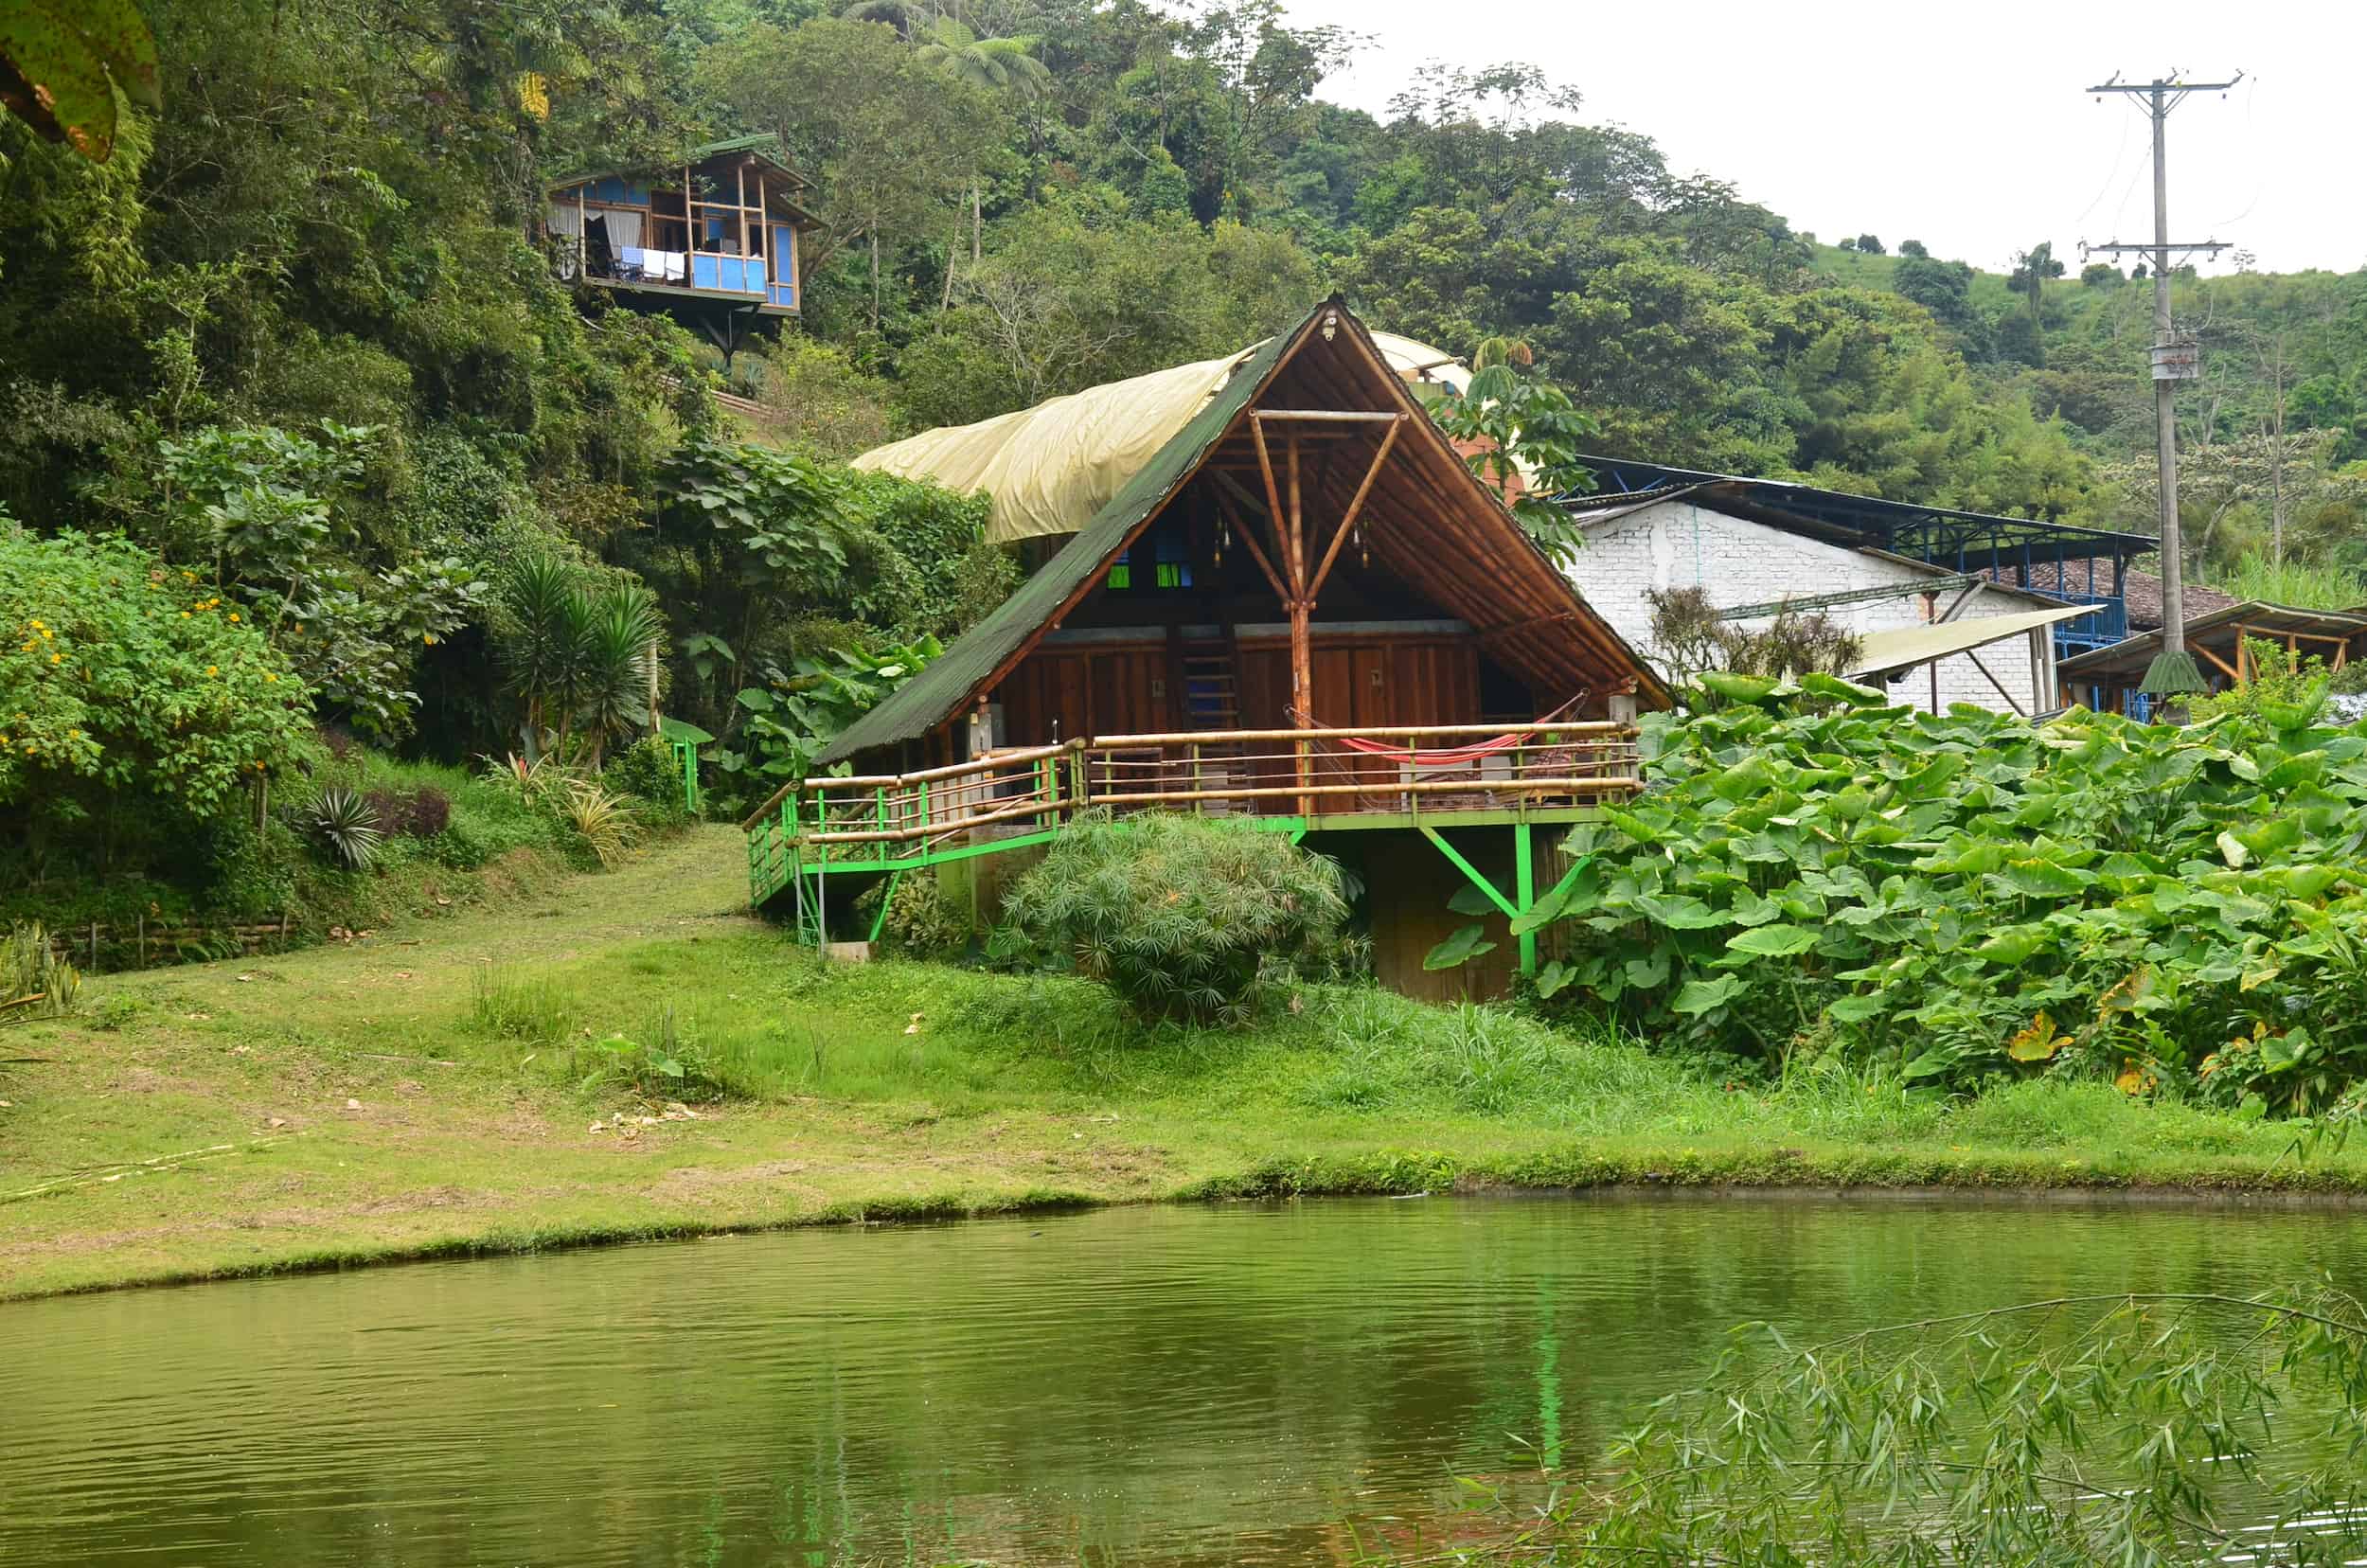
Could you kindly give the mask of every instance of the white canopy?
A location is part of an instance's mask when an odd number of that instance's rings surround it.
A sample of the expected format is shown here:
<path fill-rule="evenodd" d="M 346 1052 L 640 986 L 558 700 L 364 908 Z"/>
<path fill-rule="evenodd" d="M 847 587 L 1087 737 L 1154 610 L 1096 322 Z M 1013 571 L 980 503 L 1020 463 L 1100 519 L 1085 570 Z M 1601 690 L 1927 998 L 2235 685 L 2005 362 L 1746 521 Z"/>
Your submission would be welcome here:
<path fill-rule="evenodd" d="M 2066 605 L 2035 611 L 1882 630 L 1864 634 L 1851 674 L 1861 677 L 1889 674 L 2010 638 L 2060 621 L 2096 613 L 2094 605 Z"/>
<path fill-rule="evenodd" d="M 1160 449 L 1212 400 L 1258 344 L 1223 358 L 1197 362 L 1047 400 L 1031 408 L 966 426 L 940 428 L 862 454 L 851 466 L 934 482 L 958 492 L 985 490 L 993 499 L 987 537 L 995 543 L 1079 531 Z M 1376 344 L 1400 377 L 1463 388 L 1469 370 L 1445 352 L 1403 337 L 1375 332 Z"/>

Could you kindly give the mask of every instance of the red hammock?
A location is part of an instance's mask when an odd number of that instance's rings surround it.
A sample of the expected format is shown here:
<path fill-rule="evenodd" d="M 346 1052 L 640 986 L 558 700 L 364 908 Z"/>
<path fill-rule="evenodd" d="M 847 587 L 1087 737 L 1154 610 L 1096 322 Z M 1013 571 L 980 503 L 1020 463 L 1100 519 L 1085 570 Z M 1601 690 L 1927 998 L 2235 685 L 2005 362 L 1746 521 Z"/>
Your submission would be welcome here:
<path fill-rule="evenodd" d="M 1322 738 L 1361 754 L 1419 767 L 1442 767 L 1472 762 L 1516 746 L 1533 738 L 1525 730 L 1459 746 L 1425 751 L 1351 736 L 1330 736 Z M 1588 695 L 1583 690 L 1537 722 L 1543 724 L 1556 721 Z"/>

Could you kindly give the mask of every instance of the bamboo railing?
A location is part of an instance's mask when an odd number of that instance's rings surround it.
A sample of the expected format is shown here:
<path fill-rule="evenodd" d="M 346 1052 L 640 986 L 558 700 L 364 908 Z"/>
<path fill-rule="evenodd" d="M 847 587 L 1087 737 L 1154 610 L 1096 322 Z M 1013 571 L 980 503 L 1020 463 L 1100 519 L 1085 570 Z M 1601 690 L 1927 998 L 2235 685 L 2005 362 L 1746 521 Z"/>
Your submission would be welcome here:
<path fill-rule="evenodd" d="M 1322 819 L 1381 814 L 1444 822 L 1460 813 L 1585 805 L 1629 794 L 1642 788 L 1633 727 L 1624 723 L 1555 722 L 1515 726 L 1470 724 L 1184 732 L 1105 737 L 997 753 L 977 759 L 909 774 L 813 777 L 784 788 L 741 824 L 750 836 L 751 882 L 759 903 L 786 883 L 798 864 L 859 862 L 889 867 L 923 864 L 958 846 L 1046 831 L 1087 811 L 1180 810 L 1201 814 Z"/>

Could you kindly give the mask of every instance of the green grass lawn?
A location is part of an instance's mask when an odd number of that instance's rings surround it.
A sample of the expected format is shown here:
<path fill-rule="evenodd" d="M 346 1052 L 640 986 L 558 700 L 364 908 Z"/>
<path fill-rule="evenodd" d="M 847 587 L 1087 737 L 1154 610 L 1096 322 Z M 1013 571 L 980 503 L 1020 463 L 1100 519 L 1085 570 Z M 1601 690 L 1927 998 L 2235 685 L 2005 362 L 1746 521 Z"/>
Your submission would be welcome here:
<path fill-rule="evenodd" d="M 727 829 L 703 829 L 612 875 L 577 877 L 490 908 L 394 927 L 346 946 L 90 981 L 81 1017 L 0 1032 L 0 1296 L 342 1262 L 851 1218 L 970 1213 L 1032 1203 L 1609 1182 L 2367 1191 L 2367 1148 L 2294 1160 L 2290 1131 L 2172 1106 L 2131 1103 L 2108 1086 L 2026 1082 L 1951 1107 L 1810 1068 L 1778 1090 L 1730 1087 L 1625 1042 L 1582 1039 L 1494 1008 L 1433 1008 L 1364 989 L 1318 989 L 1258 1029 L 1217 1034 L 1131 1025 L 1091 985 L 902 963 L 826 969 L 744 912 L 742 841 Z M 609 1041 L 653 1046 L 733 1093 L 715 1105 L 667 1079 L 646 1099 L 619 1079 Z M 697 1118 L 663 1119 L 665 1099 L 691 1098 Z"/>

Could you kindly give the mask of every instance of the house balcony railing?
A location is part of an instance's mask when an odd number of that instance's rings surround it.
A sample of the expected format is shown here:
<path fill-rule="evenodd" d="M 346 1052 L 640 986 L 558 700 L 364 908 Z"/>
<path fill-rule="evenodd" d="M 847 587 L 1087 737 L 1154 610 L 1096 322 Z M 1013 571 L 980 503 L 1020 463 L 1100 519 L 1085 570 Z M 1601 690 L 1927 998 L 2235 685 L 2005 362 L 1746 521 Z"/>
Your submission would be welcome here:
<path fill-rule="evenodd" d="M 2126 599 L 2118 595 L 2087 594 L 2045 588 L 2036 591 L 2067 604 L 2096 606 L 2095 613 L 2056 624 L 2055 631 L 2056 652 L 2058 659 L 2126 641 L 2130 632 Z"/>
<path fill-rule="evenodd" d="M 1504 727 L 1483 724 L 1197 732 L 1108 737 L 1002 751 L 971 761 L 904 775 L 810 778 L 785 787 L 746 820 L 753 899 L 761 904 L 803 867 L 902 868 L 1044 836 L 1086 811 L 1177 811 L 1215 816 L 1285 820 L 1299 828 L 1430 824 L 1440 828 L 1480 812 L 1529 814 L 1624 798 L 1642 788 L 1635 729 L 1617 722 L 1552 722 Z"/>

